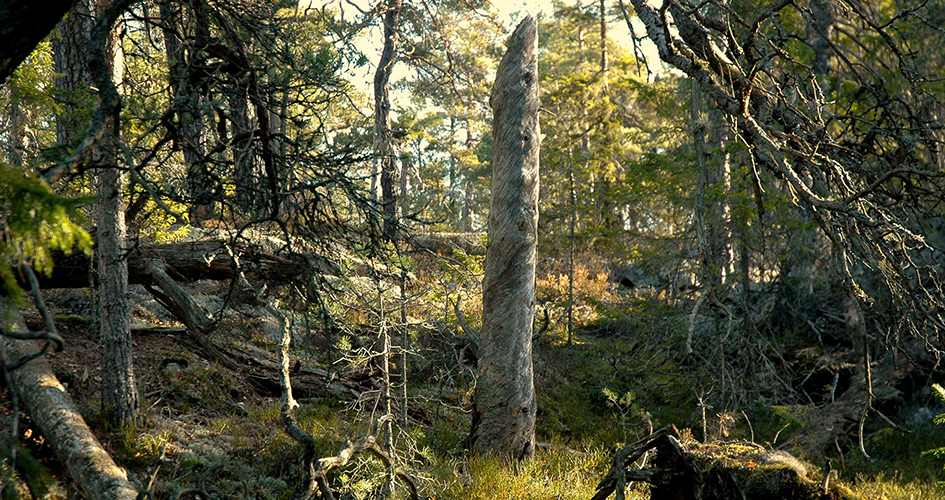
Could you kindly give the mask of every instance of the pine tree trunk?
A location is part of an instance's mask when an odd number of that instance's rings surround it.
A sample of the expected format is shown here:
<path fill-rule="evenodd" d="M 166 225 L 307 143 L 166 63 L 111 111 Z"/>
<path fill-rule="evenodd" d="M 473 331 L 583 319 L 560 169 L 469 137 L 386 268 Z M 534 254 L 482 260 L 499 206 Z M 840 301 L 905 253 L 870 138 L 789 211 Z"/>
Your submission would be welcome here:
<path fill-rule="evenodd" d="M 103 409 L 115 425 L 122 426 L 133 422 L 137 418 L 138 398 L 133 368 L 128 285 L 128 272 L 125 217 L 123 193 L 124 180 L 118 164 L 119 121 L 121 102 L 116 83 L 121 81 L 121 64 L 117 32 L 110 29 L 101 40 L 93 40 L 92 44 L 104 43 L 103 52 L 99 46 L 90 61 L 95 60 L 92 75 L 100 91 L 100 105 L 113 110 L 107 120 L 106 129 L 94 155 L 95 163 L 100 167 L 97 179 L 96 225 L 98 242 L 96 260 L 98 266 L 99 300 L 99 329 L 103 350 L 102 381 Z M 101 0 L 99 12 L 104 11 L 107 2 Z"/>
<path fill-rule="evenodd" d="M 61 108 L 56 115 L 56 139 L 61 146 L 71 148 L 79 142 L 84 132 L 81 128 L 86 117 L 83 112 L 94 106 L 88 90 L 91 86 L 91 78 L 87 64 L 87 47 L 91 34 L 91 8 L 88 0 L 79 0 L 58 26 L 58 35 L 52 39 L 54 65 L 57 74 L 55 78 L 56 96 Z"/>
<path fill-rule="evenodd" d="M 540 129 L 538 121 L 539 95 L 537 65 L 537 21 L 528 16 L 518 26 L 508 42 L 508 49 L 499 66 L 491 99 L 494 116 L 494 155 L 488 242 L 483 283 L 483 318 L 478 380 L 475 398 L 476 410 L 469 442 L 477 449 L 500 456 L 522 459 L 533 454 L 536 408 L 533 374 L 531 337 L 535 302 L 535 275 L 538 210 Z"/>
<path fill-rule="evenodd" d="M 384 235 L 390 239 L 395 239 L 397 231 L 397 200 L 398 172 L 394 155 L 393 140 L 390 121 L 389 79 L 394 65 L 397 60 L 397 32 L 402 4 L 402 0 L 388 0 L 384 20 L 384 46 L 374 79 L 375 105 L 374 152 L 379 172 L 381 193 L 380 198 L 384 222 Z"/>

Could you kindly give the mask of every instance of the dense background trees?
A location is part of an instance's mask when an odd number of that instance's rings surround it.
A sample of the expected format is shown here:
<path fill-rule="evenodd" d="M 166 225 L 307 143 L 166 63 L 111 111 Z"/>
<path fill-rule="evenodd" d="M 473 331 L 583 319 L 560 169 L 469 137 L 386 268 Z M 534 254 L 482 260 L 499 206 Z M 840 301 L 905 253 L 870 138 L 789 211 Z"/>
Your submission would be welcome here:
<path fill-rule="evenodd" d="M 346 399 L 358 414 L 320 437 L 305 412 L 292 415 L 307 477 L 295 463 L 267 473 L 306 493 L 389 494 L 416 481 L 406 465 L 447 464 L 453 481 L 467 490 L 470 460 L 462 448 L 480 369 L 498 360 L 488 319 L 500 305 L 525 306 L 518 345 L 536 345 L 537 441 L 608 447 L 644 435 L 653 421 L 703 429 L 699 438 L 724 435 L 731 415 L 742 415 L 768 441 L 786 421 L 794 444 L 815 459 L 865 453 L 889 424 L 910 419 L 901 409 L 931 406 L 923 387 L 935 380 L 943 317 L 941 210 L 942 6 L 937 2 L 685 2 L 560 1 L 537 17 L 541 132 L 535 309 L 507 296 L 483 297 L 481 279 L 491 280 L 481 234 L 501 207 L 489 206 L 497 129 L 488 98 L 512 23 L 489 3 L 470 0 L 301 3 L 199 0 L 81 1 L 38 8 L 26 1 L 0 4 L 0 123 L 0 266 L 7 312 L 25 312 L 28 326 L 56 344 L 42 300 L 28 298 L 29 266 L 39 274 L 47 301 L 88 318 L 102 347 L 97 393 L 83 410 L 97 432 L 151 435 L 155 406 L 186 385 L 167 369 L 180 359 L 143 365 L 131 331 L 143 322 L 183 325 L 182 340 L 223 373 L 238 373 L 258 399 L 219 404 L 262 406 L 293 377 L 305 395 Z M 381 457 L 332 482 L 317 460 L 357 433 L 368 436 L 361 449 Z M 246 345 L 299 358 L 277 365 Z M 155 393 L 153 372 L 167 377 Z M 31 322 L 30 301 L 44 320 Z M 54 291 L 79 286 L 95 293 Z M 152 299 L 164 312 L 145 312 Z"/>

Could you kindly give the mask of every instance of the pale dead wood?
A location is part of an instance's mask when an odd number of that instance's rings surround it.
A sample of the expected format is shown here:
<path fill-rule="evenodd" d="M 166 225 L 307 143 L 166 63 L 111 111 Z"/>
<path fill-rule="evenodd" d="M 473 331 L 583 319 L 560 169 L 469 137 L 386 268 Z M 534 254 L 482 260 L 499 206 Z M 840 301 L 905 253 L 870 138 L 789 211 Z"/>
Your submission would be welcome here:
<path fill-rule="evenodd" d="M 533 455 L 537 406 L 535 394 L 532 354 L 532 340 L 535 298 L 536 247 L 537 242 L 540 132 L 538 110 L 540 106 L 538 76 L 537 21 L 530 16 L 524 19 L 509 38 L 507 51 L 497 69 L 496 80 L 490 100 L 494 115 L 493 126 L 494 152 L 487 250 L 484 264 L 482 322 L 474 414 L 469 443 L 476 449 L 501 456 L 523 459 Z"/>

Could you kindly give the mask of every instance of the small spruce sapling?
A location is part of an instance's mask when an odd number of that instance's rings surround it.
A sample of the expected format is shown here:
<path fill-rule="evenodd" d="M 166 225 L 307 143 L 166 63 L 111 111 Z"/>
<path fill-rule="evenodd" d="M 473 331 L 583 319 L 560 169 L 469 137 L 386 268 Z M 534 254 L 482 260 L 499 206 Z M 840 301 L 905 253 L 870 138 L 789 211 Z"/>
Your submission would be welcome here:
<path fill-rule="evenodd" d="M 931 456 L 938 459 L 945 458 L 945 447 L 940 447 L 925 451 L 921 454 L 924 456 Z M 932 384 L 931 388 L 933 393 L 940 402 L 945 403 L 945 388 L 938 384 Z M 933 420 L 935 424 L 941 425 L 941 424 L 945 423 L 945 413 L 942 413 L 935 416 Z M 939 486 L 945 486 L 945 481 L 938 481 Z"/>

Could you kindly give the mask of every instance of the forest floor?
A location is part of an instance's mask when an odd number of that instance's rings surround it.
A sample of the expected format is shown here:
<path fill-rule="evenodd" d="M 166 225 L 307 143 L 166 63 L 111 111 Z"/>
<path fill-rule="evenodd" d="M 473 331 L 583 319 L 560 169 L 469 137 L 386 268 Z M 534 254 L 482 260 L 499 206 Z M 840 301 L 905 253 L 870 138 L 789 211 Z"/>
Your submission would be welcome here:
<path fill-rule="evenodd" d="M 647 434 L 650 426 L 674 425 L 693 428 L 693 434 L 749 440 L 772 448 L 800 426 L 787 414 L 763 410 L 764 403 L 736 412 L 715 411 L 703 422 L 698 397 L 700 389 L 691 366 L 680 366 L 672 353 L 672 336 L 640 321 L 630 324 L 618 317 L 581 323 L 569 346 L 560 320 L 535 343 L 536 387 L 539 395 L 538 438 L 540 444 L 534 460 L 513 466 L 485 458 L 466 456 L 462 445 L 469 427 L 467 409 L 473 378 L 451 343 L 430 332 L 419 336 L 408 393 L 422 418 L 411 418 L 395 441 L 405 463 L 419 476 L 424 496 L 441 499 L 591 499 L 598 481 L 606 474 L 614 449 Z M 245 376 L 206 360 L 184 330 L 157 307 L 142 289 L 134 289 L 134 353 L 142 419 L 135 428 L 110 429 L 100 412 L 100 347 L 91 330 L 87 293 L 80 290 L 52 292 L 47 298 L 67 347 L 48 358 L 91 426 L 119 463 L 145 483 L 157 464 L 155 498 L 195 498 L 286 499 L 298 485 L 301 448 L 282 431 L 278 395 L 261 393 Z M 915 421 L 910 435 L 877 424 L 866 429 L 866 445 L 874 459 L 867 462 L 850 446 L 843 450 L 840 478 L 868 499 L 945 499 L 945 491 L 934 484 L 942 465 L 921 452 L 945 444 L 945 429 L 934 427 L 930 414 L 927 422 Z M 329 397 L 303 399 L 298 416 L 303 427 L 315 437 L 323 456 L 333 456 L 345 442 L 366 435 L 371 424 L 371 404 Z M 213 339 L 224 348 L 239 348 L 275 360 L 275 345 L 259 325 L 233 315 Z M 377 462 L 365 457 L 331 479 L 344 498 L 375 498 L 384 473 Z M 60 462 L 23 415 L 16 432 L 29 449 L 60 481 L 60 498 L 75 498 Z M 316 338 L 300 357 L 304 365 L 332 369 L 329 340 Z M 13 415 L 8 393 L 3 393 L 2 416 Z M 646 498 L 645 488 L 635 486 L 630 498 Z M 819 471 L 824 457 L 804 456 Z M 205 284 L 191 290 L 212 295 L 214 287 Z M 26 316 L 31 327 L 42 327 L 39 316 Z M 0 425 L 10 431 L 11 419 L 3 418 Z M 733 424 L 723 424 L 731 413 Z M 912 418 L 904 413 L 893 419 Z"/>

